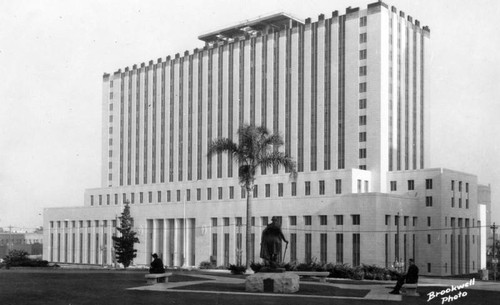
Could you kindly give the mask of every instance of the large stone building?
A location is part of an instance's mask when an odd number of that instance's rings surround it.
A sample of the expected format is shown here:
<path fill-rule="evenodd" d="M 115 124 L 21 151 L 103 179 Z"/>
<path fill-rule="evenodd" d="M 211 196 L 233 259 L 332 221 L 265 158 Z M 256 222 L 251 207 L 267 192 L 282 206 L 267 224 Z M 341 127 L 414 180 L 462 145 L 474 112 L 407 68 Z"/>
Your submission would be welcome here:
<path fill-rule="evenodd" d="M 50 261 L 84 264 L 109 264 L 113 262 L 112 236 L 124 203 L 128 200 L 140 240 L 135 264 L 149 264 L 151 253 L 157 252 L 169 266 L 194 266 L 209 259 L 222 266 L 245 261 L 244 241 L 245 199 L 238 182 L 238 166 L 225 154 L 207 157 L 208 144 L 220 136 L 237 140 L 236 130 L 243 123 L 262 125 L 283 136 L 285 143 L 282 149 L 297 161 L 298 177 L 292 182 L 283 169 L 271 168 L 259 172 L 254 191 L 252 228 L 253 260 L 258 260 L 260 234 L 272 215 L 281 217 L 284 233 L 291 242 L 284 260 L 332 262 L 391 266 L 395 260 L 415 258 L 422 274 L 444 275 L 474 272 L 484 265 L 484 234 L 479 228 L 487 222 L 480 212 L 489 205 L 489 187 L 478 185 L 476 176 L 445 169 L 429 169 L 429 28 L 402 12 L 380 1 L 363 8 L 347 8 L 345 14 L 320 15 L 316 21 L 298 19 L 283 13 L 263 17 L 199 36 L 204 48 L 126 68 L 103 76 L 102 131 L 102 186 L 85 192 L 83 208 L 48 208 L 44 215 L 45 239 L 44 258 Z"/>

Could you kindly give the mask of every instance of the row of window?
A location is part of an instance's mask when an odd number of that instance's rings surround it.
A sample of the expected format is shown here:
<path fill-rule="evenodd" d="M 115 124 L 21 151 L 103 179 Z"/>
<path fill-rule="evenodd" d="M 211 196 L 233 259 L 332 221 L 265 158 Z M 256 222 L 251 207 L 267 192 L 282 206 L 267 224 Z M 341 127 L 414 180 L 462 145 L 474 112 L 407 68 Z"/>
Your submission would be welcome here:
<path fill-rule="evenodd" d="M 123 203 L 128 202 L 132 204 L 137 203 L 153 203 L 153 191 L 148 192 L 139 192 L 137 199 L 136 193 L 132 193 L 127 197 L 126 193 L 122 194 Z M 110 205 L 112 199 L 110 194 L 105 195 L 90 195 L 90 205 L 103 205 L 105 200 L 106 205 Z M 192 197 L 191 189 L 186 189 L 185 194 L 182 194 L 181 190 L 175 190 L 175 199 L 178 203 L 183 200 L 188 201 L 193 200 Z M 324 180 L 320 180 L 318 184 L 318 195 L 326 195 L 326 184 Z M 312 194 L 312 188 L 311 181 L 305 181 L 304 188 L 304 195 L 308 196 Z M 342 180 L 338 178 L 335 182 L 335 194 L 342 194 Z M 284 183 L 278 183 L 277 194 L 279 198 L 284 196 Z M 205 200 L 213 200 L 213 188 L 206 188 Z M 235 199 L 235 186 L 229 186 L 228 193 L 228 199 Z M 217 200 L 224 200 L 224 194 L 223 187 L 217 187 Z M 267 198 L 271 197 L 271 184 L 264 184 L 265 196 Z M 297 196 L 297 186 L 296 182 L 291 182 L 291 196 Z M 173 198 L 172 190 L 166 190 L 166 202 L 172 202 Z M 259 185 L 254 185 L 253 192 L 252 191 L 253 198 L 259 198 Z M 202 188 L 196 188 L 196 200 L 198 201 L 202 200 Z M 246 198 L 246 192 L 245 188 L 240 188 L 240 198 Z M 157 202 L 162 202 L 162 191 L 157 191 Z M 118 204 L 119 195 L 114 193 L 114 204 Z M 97 203 L 95 197 L 97 196 Z"/>
<path fill-rule="evenodd" d="M 112 220 L 108 222 L 108 220 L 94 220 L 96 221 L 88 220 L 84 221 L 82 220 L 78 220 L 79 228 L 83 228 L 85 223 L 87 228 L 93 227 L 92 226 L 92 222 L 94 222 L 94 226 L 97 227 L 107 227 L 109 222 L 110 223 L 112 227 L 116 227 L 117 223 L 117 221 L 116 220 Z M 77 221 L 73 220 L 74 221 L 69 221 L 65 220 L 67 221 L 50 221 L 50 228 L 54 228 L 54 224 L 56 224 L 57 228 L 61 228 L 62 223 L 64 228 L 68 228 L 71 223 L 71 228 L 76 228 L 76 225 Z M 133 222 L 132 225 L 133 227 Z"/>
<path fill-rule="evenodd" d="M 465 208 L 468 209 L 469 209 L 469 198 L 465 198 Z M 455 197 L 451 197 L 451 206 L 452 208 L 455 207 Z M 458 208 L 462 208 L 462 198 L 458 198 Z"/>
<path fill-rule="evenodd" d="M 415 190 L 415 181 L 413 180 L 408 180 L 407 183 L 407 190 Z M 433 180 L 431 179 L 426 179 L 425 181 L 426 189 L 433 189 Z M 390 190 L 393 191 L 397 191 L 397 181 L 390 181 Z"/>
<path fill-rule="evenodd" d="M 462 192 L 462 187 L 463 183 L 462 181 L 458 181 L 458 191 L 461 192 Z M 454 191 L 455 189 L 455 182 L 457 181 L 451 180 L 451 190 Z M 468 193 L 469 193 L 469 183 L 465 183 L 465 192 Z"/>

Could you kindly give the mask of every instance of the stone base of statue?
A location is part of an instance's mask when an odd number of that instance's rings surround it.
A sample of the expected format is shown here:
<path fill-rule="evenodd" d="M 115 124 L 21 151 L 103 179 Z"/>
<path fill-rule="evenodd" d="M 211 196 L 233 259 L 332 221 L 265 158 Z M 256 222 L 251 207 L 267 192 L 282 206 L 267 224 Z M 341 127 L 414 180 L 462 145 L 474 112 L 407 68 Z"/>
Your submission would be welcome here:
<path fill-rule="evenodd" d="M 255 274 L 251 275 L 246 278 L 245 286 L 246 292 L 258 292 L 281 293 L 285 294 L 292 293 L 296 293 L 299 289 L 299 277 L 297 274 L 285 273 L 260 272 Z"/>

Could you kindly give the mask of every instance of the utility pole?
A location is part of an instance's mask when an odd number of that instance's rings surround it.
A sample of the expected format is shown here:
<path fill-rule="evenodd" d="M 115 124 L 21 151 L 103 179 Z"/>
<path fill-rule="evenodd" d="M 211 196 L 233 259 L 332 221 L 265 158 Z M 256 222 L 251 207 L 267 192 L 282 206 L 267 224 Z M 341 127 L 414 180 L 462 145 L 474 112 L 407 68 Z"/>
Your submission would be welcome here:
<path fill-rule="evenodd" d="M 494 281 L 496 281 L 496 277 L 497 267 L 498 260 L 496 256 L 496 231 L 497 225 L 496 227 L 495 223 L 490 227 L 493 231 L 493 256 L 492 260 L 493 268 L 493 273 Z"/>
<path fill-rule="evenodd" d="M 8 247 L 8 251 L 12 250 L 13 246 L 12 235 L 12 225 L 9 225 L 9 238 Z"/>

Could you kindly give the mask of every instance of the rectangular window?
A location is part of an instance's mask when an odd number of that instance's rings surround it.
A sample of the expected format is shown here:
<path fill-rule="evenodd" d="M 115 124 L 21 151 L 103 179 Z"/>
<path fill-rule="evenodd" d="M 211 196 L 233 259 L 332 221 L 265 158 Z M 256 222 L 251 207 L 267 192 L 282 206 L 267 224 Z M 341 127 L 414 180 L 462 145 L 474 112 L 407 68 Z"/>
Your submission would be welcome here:
<path fill-rule="evenodd" d="M 466 205 L 466 209 L 469 209 L 469 199 L 467 198 L 465 199 Z"/>
<path fill-rule="evenodd" d="M 296 261 L 297 259 L 297 238 L 296 233 L 291 233 L 290 236 L 290 261 Z"/>
<path fill-rule="evenodd" d="M 461 192 L 462 190 L 462 181 L 459 181 L 458 187 L 459 185 L 459 190 L 457 191 Z"/>
<path fill-rule="evenodd" d="M 359 135 L 359 142 L 366 142 L 366 132 L 360 132 Z"/>
<path fill-rule="evenodd" d="M 212 190 L 211 188 L 207 188 L 207 200 L 211 200 L 212 196 Z"/>
<path fill-rule="evenodd" d="M 197 201 L 200 201 L 201 199 L 201 188 L 197 188 Z"/>
<path fill-rule="evenodd" d="M 279 183 L 278 186 L 278 195 L 279 197 L 283 197 L 283 183 Z"/>
<path fill-rule="evenodd" d="M 312 234 L 310 233 L 306 233 L 305 236 L 305 262 L 308 263 L 312 261 Z"/>
<path fill-rule="evenodd" d="M 367 41 L 367 33 L 361 33 L 359 36 L 359 42 L 362 43 L 366 43 Z"/>
<path fill-rule="evenodd" d="M 391 216 L 389 215 L 385 215 L 385 225 L 390 225 L 390 220 Z"/>
<path fill-rule="evenodd" d="M 319 183 L 319 193 L 320 195 L 324 195 L 325 193 L 325 182 L 324 180 L 320 180 Z"/>
<path fill-rule="evenodd" d="M 304 225 L 310 226 L 312 222 L 312 217 L 310 216 L 304 216 Z"/>
<path fill-rule="evenodd" d="M 410 216 L 404 216 L 404 224 L 402 225 L 407 226 L 408 225 L 409 217 Z"/>
<path fill-rule="evenodd" d="M 266 198 L 270 197 L 270 184 L 265 184 L 265 194 Z"/>
<path fill-rule="evenodd" d="M 367 72 L 367 66 L 360 66 L 359 69 L 359 76 L 366 76 Z"/>
<path fill-rule="evenodd" d="M 223 221 L 224 226 L 229 226 L 229 217 L 225 217 L 224 216 Z"/>
<path fill-rule="evenodd" d="M 367 18 L 368 17 L 364 16 L 360 18 L 360 27 L 364 27 L 367 26 Z"/>
<path fill-rule="evenodd" d="M 427 240 L 428 244 L 431 244 L 431 236 L 429 233 L 427 236 Z"/>
<path fill-rule="evenodd" d="M 359 266 L 360 264 L 360 235 L 359 233 L 355 233 L 354 235 L 353 233 L 353 266 Z"/>
<path fill-rule="evenodd" d="M 431 196 L 426 196 L 426 207 L 432 207 L 433 203 L 433 199 L 432 201 L 433 197 Z"/>
<path fill-rule="evenodd" d="M 336 263 L 339 264 L 343 264 L 343 234 L 341 233 L 337 233 L 336 236 Z"/>
<path fill-rule="evenodd" d="M 462 208 L 462 198 L 458 198 L 458 207 L 461 208 Z"/>
<path fill-rule="evenodd" d="M 396 191 L 397 189 L 397 181 L 390 181 L 390 187 L 391 191 Z"/>
<path fill-rule="evenodd" d="M 414 180 L 408 180 L 408 190 L 414 190 Z"/>
<path fill-rule="evenodd" d="M 360 216 L 359 214 L 350 215 L 352 216 L 352 224 L 355 225 L 360 225 Z"/>
<path fill-rule="evenodd" d="M 305 184 L 305 193 L 306 197 L 308 195 L 310 195 L 310 181 L 306 181 Z"/>
<path fill-rule="evenodd" d="M 366 115 L 361 115 L 363 116 L 359 116 L 359 125 L 362 126 L 366 125 L 367 124 L 367 120 Z"/>
<path fill-rule="evenodd" d="M 241 187 L 241 197 L 242 199 L 246 198 L 246 189 L 243 187 Z"/>
<path fill-rule="evenodd" d="M 341 179 L 337 179 L 335 180 L 336 188 L 336 194 L 341 194 L 342 192 L 342 181 Z"/>
<path fill-rule="evenodd" d="M 192 190 L 188 189 L 186 191 L 186 201 L 191 201 L 191 191 Z"/>
<path fill-rule="evenodd" d="M 359 53 L 359 58 L 360 60 L 364 60 L 367 59 L 367 51 L 365 48 L 364 50 L 360 50 Z"/>
<path fill-rule="evenodd" d="M 321 233 L 320 236 L 320 262 L 324 264 L 327 263 L 327 234 L 325 233 Z"/>
<path fill-rule="evenodd" d="M 428 263 L 427 266 L 427 272 L 430 273 L 431 273 L 431 263 Z"/>
<path fill-rule="evenodd" d="M 361 83 L 359 85 L 359 93 L 363 93 L 367 91 L 367 83 L 365 82 Z"/>
<path fill-rule="evenodd" d="M 319 216 L 320 220 L 320 225 L 327 225 L 327 215 L 321 215 Z"/>
<path fill-rule="evenodd" d="M 157 199 L 160 204 L 161 201 L 161 191 L 157 191 Z"/>
<path fill-rule="evenodd" d="M 291 194 L 292 196 L 296 196 L 296 182 L 292 182 L 291 185 Z"/>
<path fill-rule="evenodd" d="M 218 199 L 221 200 L 223 199 L 223 189 L 222 187 L 218 187 Z"/>
<path fill-rule="evenodd" d="M 152 199 L 153 195 L 152 197 L 152 191 L 151 191 L 149 192 L 148 193 L 148 202 L 151 203 L 152 203 Z"/>
<path fill-rule="evenodd" d="M 466 188 L 466 193 L 470 192 L 469 191 L 469 183 L 467 183 L 465 184 Z"/>
<path fill-rule="evenodd" d="M 430 228 L 431 224 L 431 217 L 427 217 L 427 224 Z"/>
<path fill-rule="evenodd" d="M 181 200 L 181 192 L 180 190 L 176 190 L 176 198 L 177 202 L 180 202 Z"/>
<path fill-rule="evenodd" d="M 453 179 L 451 182 L 451 190 L 454 191 L 454 188 L 455 182 Z"/>
<path fill-rule="evenodd" d="M 253 198 L 258 198 L 258 185 L 254 185 L 253 190 Z"/>
<path fill-rule="evenodd" d="M 229 197 L 230 199 L 234 199 L 234 186 L 230 186 L 229 189 Z"/>
<path fill-rule="evenodd" d="M 360 99 L 359 102 L 359 109 L 366 109 L 367 105 L 367 99 L 363 98 L 364 99 Z"/>
<path fill-rule="evenodd" d="M 289 216 L 289 220 L 290 226 L 296 226 L 297 222 L 297 220 L 296 216 Z"/>
<path fill-rule="evenodd" d="M 456 198 L 452 197 L 451 200 L 451 207 L 454 207 L 455 205 L 455 200 L 454 199 Z"/>
<path fill-rule="evenodd" d="M 433 187 L 433 183 L 432 179 L 426 179 L 426 189 L 432 189 Z"/>
<path fill-rule="evenodd" d="M 335 215 L 335 219 L 336 225 L 343 225 L 343 215 Z"/>
<path fill-rule="evenodd" d="M 261 218 L 261 225 L 263 226 L 267 226 L 268 222 L 268 217 L 266 216 L 262 217 Z"/>

